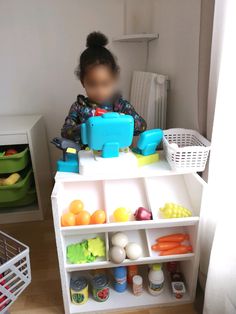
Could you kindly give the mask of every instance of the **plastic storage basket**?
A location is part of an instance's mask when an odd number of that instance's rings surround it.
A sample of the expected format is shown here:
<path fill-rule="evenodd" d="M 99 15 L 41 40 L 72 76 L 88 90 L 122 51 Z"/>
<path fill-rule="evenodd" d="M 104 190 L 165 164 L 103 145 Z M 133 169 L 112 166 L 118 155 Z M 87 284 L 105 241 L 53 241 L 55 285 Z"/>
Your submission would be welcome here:
<path fill-rule="evenodd" d="M 5 313 L 7 310 L 17 298 L 30 283 L 31 281 L 31 273 L 29 255 L 29 248 L 15 239 L 0 231 L 0 313 Z"/>
<path fill-rule="evenodd" d="M 1 156 L 0 159 L 0 173 L 12 173 L 17 172 L 23 169 L 28 165 L 29 161 L 29 151 L 28 147 L 26 147 L 20 152 L 16 154 L 8 156 Z"/>
<path fill-rule="evenodd" d="M 33 177 L 32 169 L 26 169 L 22 175 L 22 179 L 20 180 L 16 183 L 12 185 L 8 186 L 0 186 L 0 203 L 7 202 L 11 202 L 16 201 L 23 198 L 27 193 L 32 185 Z"/>
<path fill-rule="evenodd" d="M 206 139 L 200 134 L 196 131 L 187 129 L 183 129 L 175 128 L 175 129 L 164 130 L 163 146 L 167 160 L 173 170 L 182 171 L 184 170 L 189 171 L 199 172 L 204 170 L 206 165 L 210 149 L 210 142 Z M 178 144 L 173 146 L 173 143 Z"/>

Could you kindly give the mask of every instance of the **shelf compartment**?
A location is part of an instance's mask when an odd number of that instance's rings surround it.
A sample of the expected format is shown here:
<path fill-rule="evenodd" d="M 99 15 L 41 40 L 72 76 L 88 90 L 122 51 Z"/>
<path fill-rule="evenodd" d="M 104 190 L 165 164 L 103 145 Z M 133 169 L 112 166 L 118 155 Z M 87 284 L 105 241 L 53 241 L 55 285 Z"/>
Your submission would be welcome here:
<path fill-rule="evenodd" d="M 128 237 L 128 241 L 130 242 L 134 242 L 140 245 L 142 249 L 142 254 L 140 258 L 136 260 L 125 259 L 124 263 L 127 262 L 133 263 L 144 260 L 145 258 L 149 257 L 149 253 L 147 241 L 146 234 L 145 230 L 129 230 L 125 231 L 121 231 Z M 108 234 L 109 243 L 109 247 L 113 246 L 112 245 L 111 242 L 111 237 L 117 232 L 112 232 Z M 114 266 L 118 266 L 120 265 L 114 264 Z"/>
<path fill-rule="evenodd" d="M 159 259 L 164 257 L 167 258 L 174 260 L 183 260 L 188 257 L 194 256 L 196 239 L 196 230 L 195 226 L 190 226 L 192 227 L 174 227 L 158 229 L 150 229 L 146 230 L 146 232 L 148 247 L 149 253 L 151 258 L 157 258 Z M 156 239 L 163 236 L 174 234 L 176 234 L 177 233 L 184 233 L 189 235 L 189 241 L 186 242 L 186 244 L 190 243 L 191 246 L 192 244 L 193 252 L 191 253 L 174 255 L 162 256 L 160 256 L 158 252 L 152 250 L 151 246 L 156 243 Z"/>
<path fill-rule="evenodd" d="M 201 190 L 195 198 L 191 197 L 192 193 L 193 184 L 194 182 L 196 186 L 196 178 L 190 181 L 188 180 L 189 176 L 187 175 L 174 175 L 176 176 L 153 177 L 145 178 L 145 183 L 150 206 L 152 211 L 154 220 L 158 220 L 163 219 L 159 209 L 165 205 L 165 203 L 174 203 L 182 206 L 192 211 L 193 217 L 176 218 L 164 219 L 170 221 L 183 222 L 186 220 L 188 221 L 195 220 L 199 220 L 199 211 L 201 204 L 201 199 L 202 195 Z M 198 186 L 201 184 L 199 182 Z"/>
<path fill-rule="evenodd" d="M 62 183 L 60 196 L 58 192 L 58 212 L 60 216 L 64 213 L 68 211 L 70 203 L 74 200 L 81 200 L 84 205 L 84 209 L 91 214 L 100 209 L 105 210 L 103 188 L 102 181 L 85 181 L 83 182 L 66 182 Z M 92 226 L 94 225 L 89 225 Z"/>
<path fill-rule="evenodd" d="M 108 237 L 107 233 L 95 233 L 91 234 L 86 234 L 82 235 L 78 234 L 73 236 L 64 237 L 63 249 L 63 253 L 65 265 L 65 267 L 69 269 L 71 268 L 72 270 L 75 268 L 86 268 L 92 265 L 93 269 L 94 268 L 101 266 L 106 265 L 106 264 L 108 260 L 108 252 L 109 248 Z M 104 240 L 105 244 L 105 256 L 96 258 L 96 260 L 92 262 L 86 263 L 76 264 L 72 264 L 68 261 L 67 256 L 67 246 L 71 244 L 81 243 L 84 239 L 85 240 L 93 238 L 97 238 L 95 237 L 99 237 Z"/>
<path fill-rule="evenodd" d="M 108 300 L 104 302 L 96 302 L 90 294 L 89 299 L 84 305 L 77 305 L 70 303 L 70 313 L 76 314 L 89 313 L 103 313 L 107 312 L 109 313 L 114 309 L 118 310 L 130 308 L 145 307 L 168 305 L 178 305 L 186 303 L 190 303 L 192 300 L 188 291 L 188 290 L 181 300 L 176 299 L 172 293 L 170 283 L 168 278 L 165 273 L 165 278 L 164 291 L 158 296 L 153 296 L 148 292 L 147 267 L 146 265 L 140 268 L 140 272 L 144 280 L 143 291 L 142 295 L 138 296 L 134 296 L 129 285 L 126 291 L 122 293 L 117 293 L 110 284 L 110 295 Z M 89 276 L 87 272 L 83 272 L 83 275 Z M 68 284 L 70 281 L 70 274 L 68 274 L 68 280 Z"/>
<path fill-rule="evenodd" d="M 142 178 L 131 178 L 133 179 L 109 180 L 104 181 L 105 204 L 108 215 L 108 222 L 112 223 L 115 222 L 113 215 L 113 213 L 118 207 L 123 207 L 130 211 L 130 221 L 135 221 L 134 214 L 137 208 L 142 207 L 149 208 L 148 199 L 147 201 L 144 182 Z"/>

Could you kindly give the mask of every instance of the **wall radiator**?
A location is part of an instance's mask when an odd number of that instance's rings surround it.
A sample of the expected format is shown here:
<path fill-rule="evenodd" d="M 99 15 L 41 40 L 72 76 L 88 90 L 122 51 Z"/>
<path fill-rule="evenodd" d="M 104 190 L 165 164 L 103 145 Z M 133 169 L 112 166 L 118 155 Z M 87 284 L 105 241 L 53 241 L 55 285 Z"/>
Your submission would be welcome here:
<path fill-rule="evenodd" d="M 148 129 L 158 128 L 165 129 L 166 127 L 167 96 L 167 91 L 169 83 L 167 76 L 154 73 L 145 72 L 137 71 L 133 72 L 131 87 L 130 98 L 130 103 L 134 106 L 136 111 L 146 120 Z"/>

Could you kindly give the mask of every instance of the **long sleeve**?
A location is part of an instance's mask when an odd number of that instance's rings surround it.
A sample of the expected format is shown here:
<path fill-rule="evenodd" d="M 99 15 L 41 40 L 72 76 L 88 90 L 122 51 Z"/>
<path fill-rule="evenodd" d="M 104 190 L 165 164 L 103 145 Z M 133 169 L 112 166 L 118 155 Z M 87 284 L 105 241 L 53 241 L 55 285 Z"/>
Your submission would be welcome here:
<path fill-rule="evenodd" d="M 146 122 L 135 110 L 133 106 L 126 100 L 121 97 L 120 97 L 116 103 L 115 106 L 115 111 L 129 115 L 131 115 L 134 119 L 134 134 L 135 136 L 138 135 L 146 130 L 147 127 Z"/>
<path fill-rule="evenodd" d="M 65 138 L 70 139 L 80 144 L 82 144 L 81 139 L 81 124 L 85 122 L 89 117 L 93 116 L 93 109 L 89 107 L 86 106 L 82 103 L 77 100 L 75 103 L 73 103 L 71 107 L 67 117 L 66 118 L 63 126 L 61 130 L 61 136 Z"/>

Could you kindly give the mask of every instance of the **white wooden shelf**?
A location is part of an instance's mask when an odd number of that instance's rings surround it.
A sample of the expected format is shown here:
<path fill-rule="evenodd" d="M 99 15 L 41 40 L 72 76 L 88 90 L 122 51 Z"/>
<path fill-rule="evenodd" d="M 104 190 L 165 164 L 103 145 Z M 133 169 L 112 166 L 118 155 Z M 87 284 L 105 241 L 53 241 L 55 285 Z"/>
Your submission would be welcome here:
<path fill-rule="evenodd" d="M 122 35 L 114 38 L 113 41 L 114 42 L 148 42 L 153 40 L 158 39 L 159 35 L 160 34 L 155 33 L 152 33 L 148 34 L 132 34 Z"/>
<path fill-rule="evenodd" d="M 94 313 L 95 309 L 100 313 L 106 312 L 110 313 L 115 310 L 120 310 L 128 308 L 136 308 L 137 310 L 141 308 L 159 306 L 163 306 L 167 304 L 171 305 L 174 304 L 182 304 L 191 302 L 192 299 L 187 292 L 182 299 L 178 300 L 172 295 L 167 281 L 165 285 L 164 291 L 158 296 L 154 296 L 148 293 L 146 286 L 142 296 L 134 296 L 131 290 L 129 289 L 123 293 L 119 293 L 114 290 L 110 287 L 110 296 L 108 300 L 104 302 L 97 302 L 90 298 L 86 304 L 82 305 L 75 305 L 70 302 L 70 313 L 76 314 L 89 313 Z"/>
<path fill-rule="evenodd" d="M 206 184 L 197 174 L 186 172 L 175 172 L 171 170 L 168 164 L 162 156 L 160 162 L 140 168 L 136 173 L 121 173 L 117 176 L 84 176 L 77 174 L 56 173 L 56 181 L 52 195 L 53 214 L 62 285 L 65 313 L 81 313 L 110 312 L 114 309 L 149 306 L 178 304 L 193 301 L 195 294 L 199 261 L 199 228 L 202 197 Z M 89 270 L 103 268 L 109 269 L 121 265 L 125 266 L 132 265 L 143 265 L 155 263 L 163 263 L 169 261 L 180 261 L 183 274 L 187 283 L 187 293 L 182 300 L 176 300 L 172 295 L 168 287 L 163 294 L 155 298 L 146 291 L 141 297 L 134 297 L 130 291 L 119 294 L 111 289 L 111 296 L 106 302 L 100 303 L 96 302 L 90 298 L 88 302 L 81 306 L 71 305 L 69 289 L 71 275 L 80 271 L 84 272 Z M 69 264 L 66 255 L 66 248 L 68 244 L 77 243 L 85 239 L 100 235 L 106 242 L 106 256 L 102 259 L 90 263 L 80 264 Z M 85 208 L 91 213 L 98 209 L 105 209 L 107 218 L 107 223 L 100 225 L 94 225 L 67 227 L 61 227 L 61 215 L 68 210 L 68 206 L 73 199 L 80 199 L 84 202 Z M 194 253 L 170 256 L 161 256 L 151 250 L 151 245 L 155 243 L 155 239 L 161 236 L 180 232 L 184 232 L 189 234 Z M 110 261 L 109 252 L 110 241 L 112 233 L 118 231 L 126 232 L 129 240 L 139 243 L 142 247 L 143 253 L 139 259 L 133 260 L 126 259 L 120 264 L 115 264 Z M 116 223 L 113 219 L 113 212 L 118 207 L 128 208 L 132 214 L 141 206 L 149 208 L 152 212 L 153 220 L 147 221 L 136 221 L 131 214 L 131 220 L 123 223 Z M 170 219 L 164 219 L 160 216 L 159 209 L 167 202 L 174 202 L 192 210 L 194 217 Z"/>
<path fill-rule="evenodd" d="M 29 148 L 37 197 L 37 203 L 31 205 L 18 208 L 0 208 L 0 224 L 7 223 L 22 222 L 29 221 L 42 220 L 45 213 L 50 207 L 50 193 L 52 186 L 52 179 L 50 175 L 49 157 L 48 152 L 47 141 L 43 117 L 39 115 L 7 115 L 0 117 L 0 146 L 4 145 L 19 145 L 26 144 Z"/>

